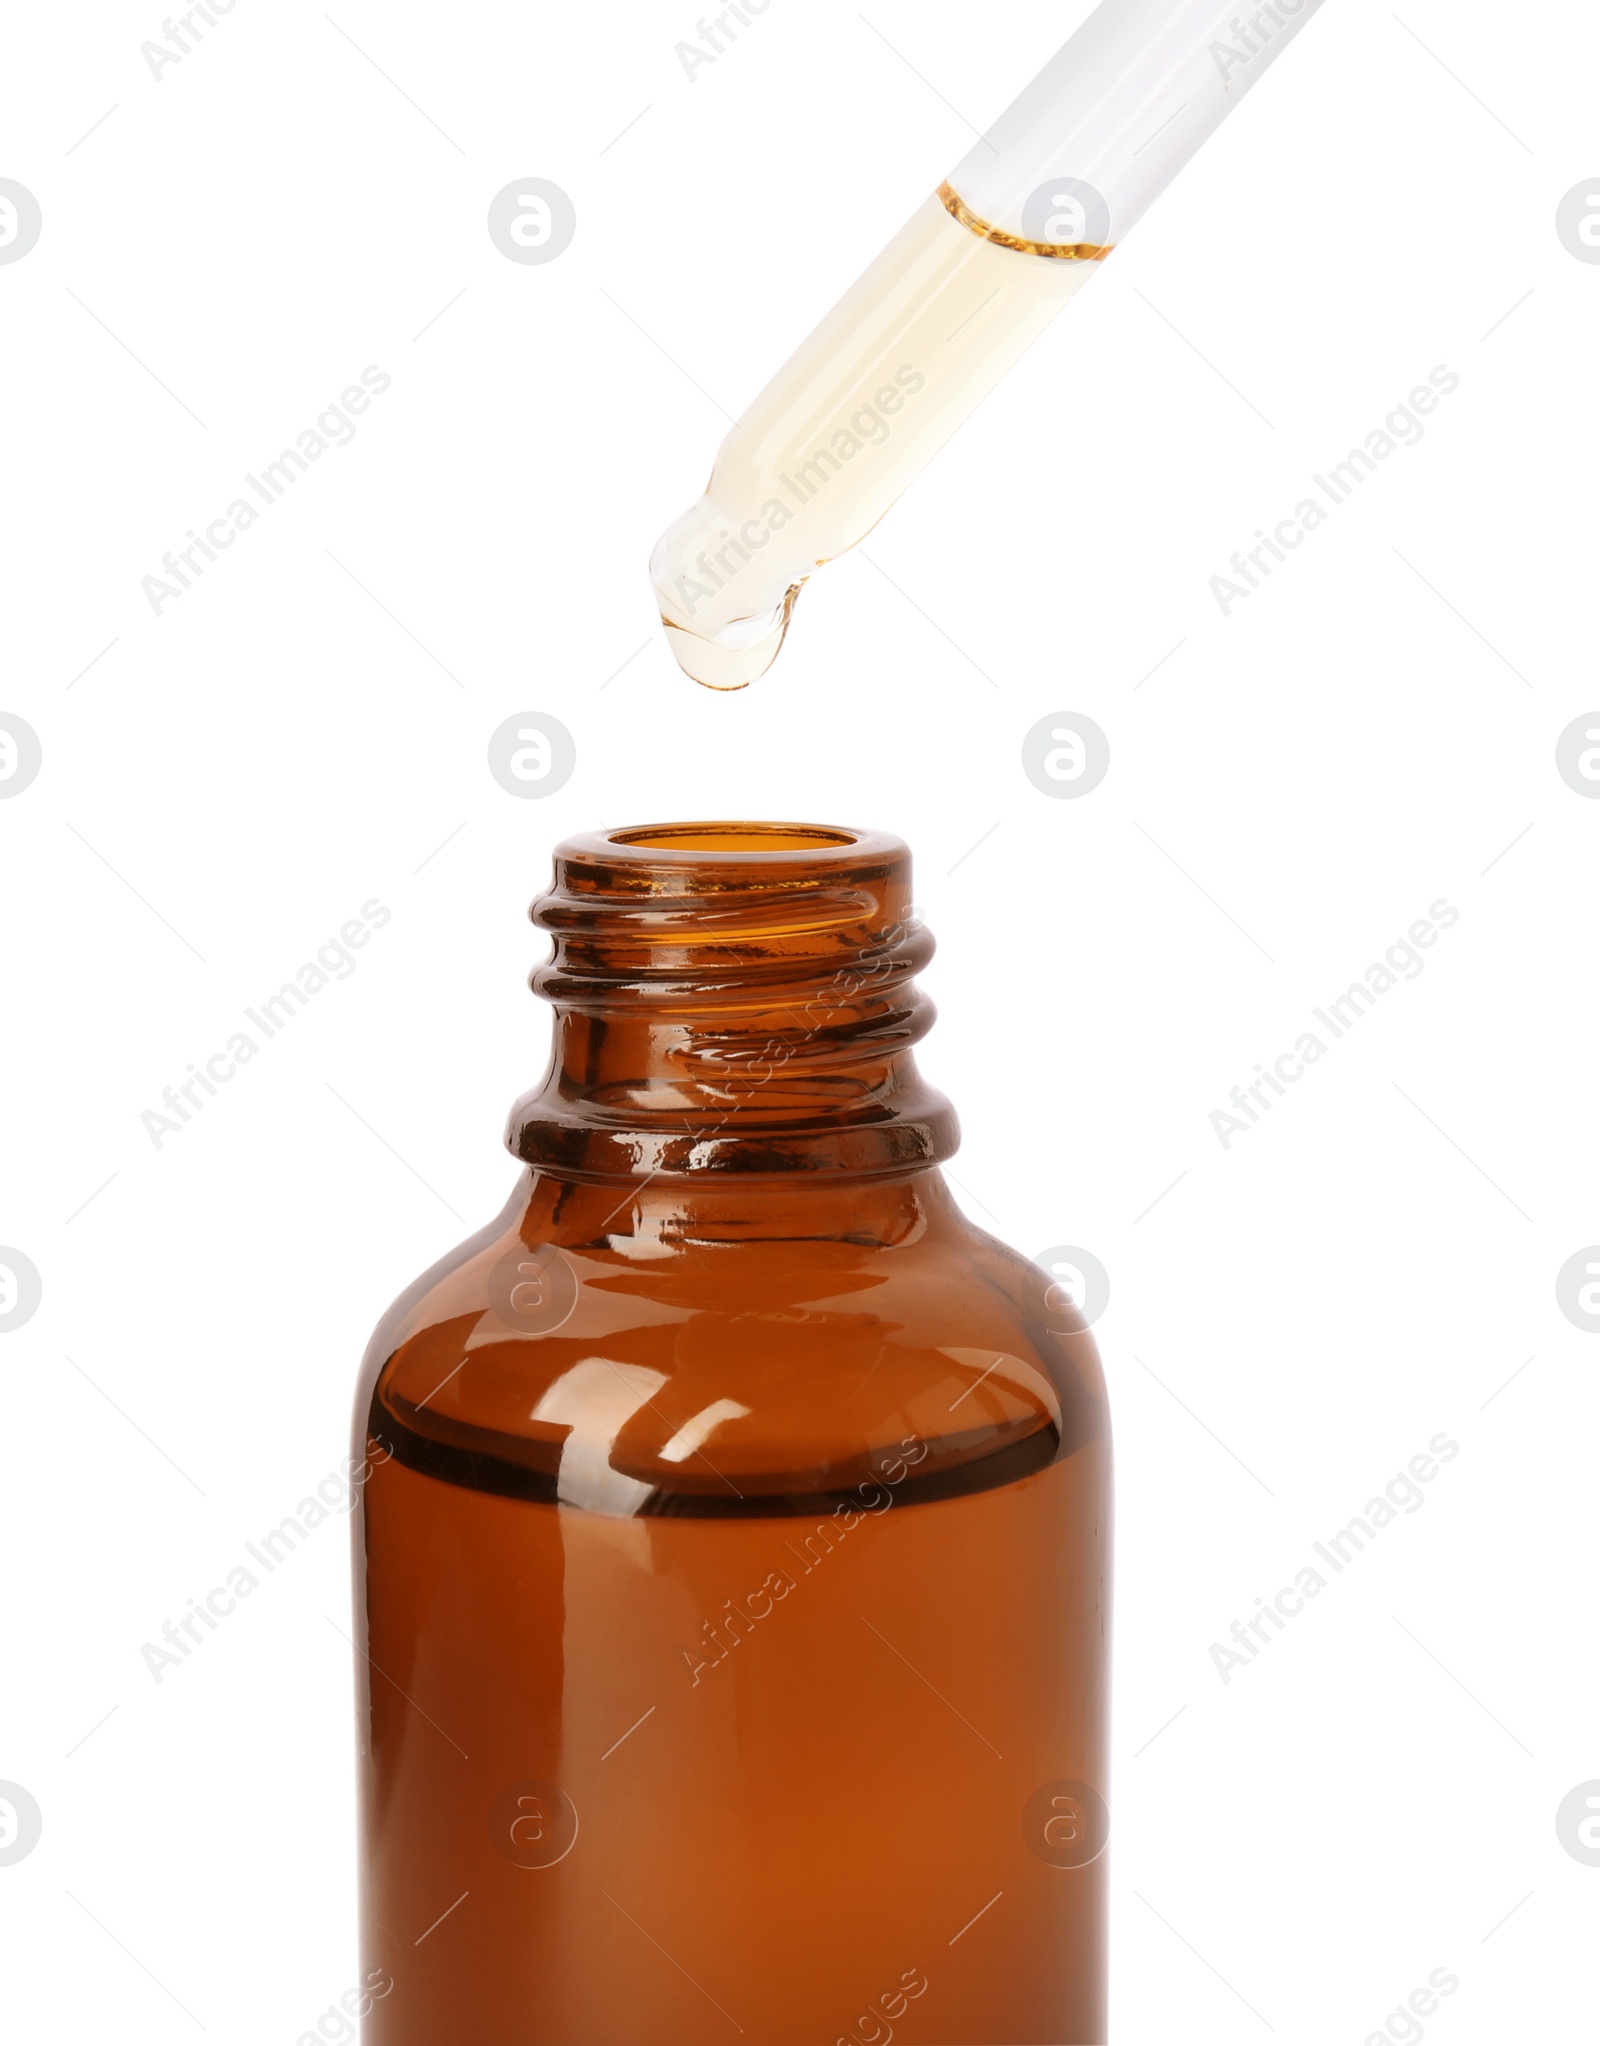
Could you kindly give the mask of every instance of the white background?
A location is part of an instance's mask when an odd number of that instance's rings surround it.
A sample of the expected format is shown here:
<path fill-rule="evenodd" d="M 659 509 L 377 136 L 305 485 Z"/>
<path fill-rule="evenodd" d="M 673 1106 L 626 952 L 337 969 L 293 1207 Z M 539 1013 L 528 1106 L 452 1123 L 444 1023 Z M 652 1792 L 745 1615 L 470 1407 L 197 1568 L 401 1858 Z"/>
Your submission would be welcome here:
<path fill-rule="evenodd" d="M 0 1344 L 7 1647 L 0 1772 L 39 1800 L 42 1844 L 0 1876 L 7 2018 L 17 2037 L 293 2043 L 355 1978 L 346 1527 L 334 1520 L 158 1686 L 139 1652 L 339 1462 L 365 1334 L 388 1299 L 505 1198 L 504 1111 L 543 1068 L 547 1021 L 521 983 L 541 948 L 522 918 L 559 836 L 597 824 L 742 813 L 878 824 L 913 843 L 943 1016 L 924 1061 L 964 1117 L 957 1181 L 974 1217 L 1024 1250 L 1087 1245 L 1113 1279 L 1102 1324 L 1119 1452 L 1113 2024 L 1124 2046 L 1278 2039 L 1360 2046 L 1437 1967 L 1461 1981 L 1423 2030 L 1453 2044 L 1591 2037 L 1594 1870 L 1558 1844 L 1557 1802 L 1599 1772 L 1592 1590 L 1597 1343 L 1558 1311 L 1555 1272 L 1600 1233 L 1594 1182 L 1594 874 L 1600 812 L 1556 776 L 1556 736 L 1595 704 L 1594 390 L 1600 279 L 1553 231 L 1560 196 L 1599 168 L 1600 21 L 1575 4 L 1514 20 L 1485 0 L 1330 5 L 875 536 L 811 584 L 782 662 L 743 696 L 714 697 L 681 679 L 656 633 L 643 561 L 745 401 L 1085 10 L 780 0 L 691 85 L 672 48 L 695 29 L 685 6 L 512 7 L 245 0 L 157 85 L 140 54 L 157 14 L 83 0 L 19 12 L 10 29 L 0 169 L 39 196 L 44 236 L 1 276 L 5 709 L 40 733 L 43 773 L 1 811 L 8 1029 L 0 1235 L 43 1272 L 42 1309 Z M 1262 589 L 1223 618 L 1207 581 L 1442 363 L 1461 388 Z M 153 616 L 139 582 L 372 363 L 393 388 L 194 588 Z M 159 1150 L 139 1118 L 371 897 L 393 910 L 358 962 Z M 1268 1116 L 1225 1151 L 1207 1119 L 1441 896 L 1460 922 Z M 1208 1652 L 1441 1430 L 1461 1453 L 1325 1594 L 1226 1686 Z M 1022 777 L 1021 734 L 1061 709 L 1103 725 L 1113 766 L 1092 797 L 1054 802 Z M 484 232 L 489 198 L 529 174 L 573 195 L 578 237 L 547 267 L 510 264 Z M 525 709 L 569 726 L 579 766 L 559 795 L 515 801 L 485 771 L 487 734 Z"/>

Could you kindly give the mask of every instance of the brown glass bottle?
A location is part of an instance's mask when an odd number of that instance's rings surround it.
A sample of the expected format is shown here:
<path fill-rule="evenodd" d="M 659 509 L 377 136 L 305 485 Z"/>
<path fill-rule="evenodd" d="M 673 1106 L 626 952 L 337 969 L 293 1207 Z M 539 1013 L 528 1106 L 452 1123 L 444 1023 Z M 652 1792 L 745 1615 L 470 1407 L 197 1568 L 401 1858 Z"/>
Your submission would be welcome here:
<path fill-rule="evenodd" d="M 526 1167 L 506 1211 L 402 1295 L 374 1334 L 358 1393 L 357 1446 L 368 1467 L 356 1531 L 364 1965 L 394 1979 L 365 2022 L 371 2046 L 697 2046 L 717 2041 L 1088 2045 L 1103 2040 L 1110 1451 L 1104 1391 L 1093 1341 L 1059 1285 L 963 1219 L 937 1169 L 958 1142 L 952 1109 L 918 1077 L 911 1049 L 933 1017 L 913 978 L 933 949 L 911 912 L 909 852 L 884 834 L 810 826 L 703 823 L 614 831 L 565 843 L 533 915 L 555 944 L 532 983 L 557 1011 L 550 1075 L 514 1108 L 507 1142 Z M 1036 1120 L 1025 990 L 1010 979 L 990 992 L 994 1089 L 984 1113 Z"/>

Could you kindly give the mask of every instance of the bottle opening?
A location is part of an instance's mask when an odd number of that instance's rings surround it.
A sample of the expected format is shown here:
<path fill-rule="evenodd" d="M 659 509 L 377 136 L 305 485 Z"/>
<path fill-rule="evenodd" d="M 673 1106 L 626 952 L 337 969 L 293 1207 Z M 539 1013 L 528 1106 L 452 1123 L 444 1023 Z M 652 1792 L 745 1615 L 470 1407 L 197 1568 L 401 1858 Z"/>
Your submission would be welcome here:
<path fill-rule="evenodd" d="M 912 907 L 910 850 L 894 834 L 842 825 L 731 819 L 617 825 L 566 840 L 556 850 L 551 885 L 531 906 L 532 921 L 553 940 L 530 982 L 556 1009 L 552 1064 L 543 1084 L 515 1105 L 507 1138 L 516 1157 L 561 1176 L 650 1179 L 725 1170 L 772 1178 L 825 1170 L 860 1176 L 912 1171 L 952 1155 L 958 1138 L 950 1106 L 919 1078 L 912 1053 L 934 1015 L 915 978 L 932 956 L 933 941 Z"/>
<path fill-rule="evenodd" d="M 767 853 L 788 854 L 854 845 L 858 842 L 857 834 L 843 829 L 748 822 L 732 822 L 643 827 L 609 832 L 610 842 L 652 850 L 736 854 Z"/>

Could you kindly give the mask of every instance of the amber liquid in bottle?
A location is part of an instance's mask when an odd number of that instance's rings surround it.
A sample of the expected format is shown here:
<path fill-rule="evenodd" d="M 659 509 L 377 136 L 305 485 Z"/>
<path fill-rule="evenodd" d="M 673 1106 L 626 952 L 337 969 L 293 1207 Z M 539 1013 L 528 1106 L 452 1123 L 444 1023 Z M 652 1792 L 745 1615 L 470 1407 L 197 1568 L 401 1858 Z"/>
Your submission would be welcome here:
<path fill-rule="evenodd" d="M 378 1327 L 358 1393 L 357 1442 L 367 1468 L 356 1532 L 364 1963 L 395 1983 L 365 2021 L 370 2046 L 696 2046 L 719 2041 L 1088 2046 L 1105 2038 L 1106 1703 L 1110 1461 L 1105 1395 L 1093 1342 L 1059 1285 L 963 1219 L 937 1168 L 957 1145 L 952 1110 L 917 1074 L 911 1049 L 932 1018 L 913 980 L 933 946 L 910 912 L 910 855 L 894 838 L 837 828 L 740 824 L 649 827 L 569 841 L 533 914 L 555 943 L 533 983 L 557 1011 L 551 1073 L 513 1112 L 508 1142 L 526 1168 L 505 1213 L 417 1282 Z M 997 1013 L 993 1114 L 1036 1114 L 1007 1044 L 1019 1018 Z"/>

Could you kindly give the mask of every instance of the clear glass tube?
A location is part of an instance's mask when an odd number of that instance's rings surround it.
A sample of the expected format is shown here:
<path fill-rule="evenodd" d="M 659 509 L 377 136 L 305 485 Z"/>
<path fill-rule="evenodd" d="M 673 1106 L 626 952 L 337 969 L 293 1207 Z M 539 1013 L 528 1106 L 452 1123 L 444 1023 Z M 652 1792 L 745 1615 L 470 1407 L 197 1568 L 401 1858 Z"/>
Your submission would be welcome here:
<path fill-rule="evenodd" d="M 651 557 L 651 573 L 668 639 L 684 671 L 711 688 L 741 688 L 764 672 L 780 650 L 798 590 L 813 571 L 860 541 L 1119 241 L 1319 6 L 1322 0 L 1266 0 L 1253 11 L 1208 0 L 1105 0 L 893 239 L 758 396 L 723 441 L 706 493 L 664 532 Z"/>

